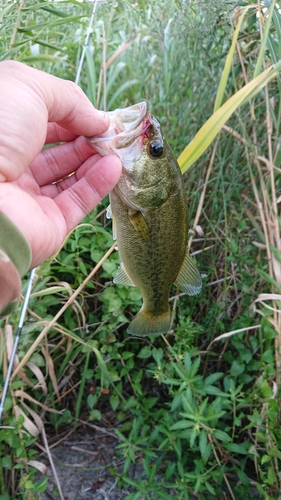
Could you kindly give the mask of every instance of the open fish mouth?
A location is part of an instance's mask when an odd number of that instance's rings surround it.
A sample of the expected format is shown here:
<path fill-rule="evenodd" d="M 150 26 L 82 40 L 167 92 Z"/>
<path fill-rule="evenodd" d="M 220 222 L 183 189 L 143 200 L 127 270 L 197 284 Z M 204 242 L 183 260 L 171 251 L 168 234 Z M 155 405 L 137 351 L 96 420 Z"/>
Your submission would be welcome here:
<path fill-rule="evenodd" d="M 149 119 L 145 119 L 148 115 L 147 103 L 144 101 L 141 102 L 126 108 L 115 110 L 107 113 L 110 119 L 110 125 L 107 131 L 99 136 L 91 137 L 87 137 L 88 142 L 93 146 L 93 148 L 103 156 L 110 154 L 115 154 L 120 158 L 123 164 L 136 159 L 141 153 L 142 145 L 142 141 L 135 141 L 139 138 L 141 138 L 149 126 Z"/>

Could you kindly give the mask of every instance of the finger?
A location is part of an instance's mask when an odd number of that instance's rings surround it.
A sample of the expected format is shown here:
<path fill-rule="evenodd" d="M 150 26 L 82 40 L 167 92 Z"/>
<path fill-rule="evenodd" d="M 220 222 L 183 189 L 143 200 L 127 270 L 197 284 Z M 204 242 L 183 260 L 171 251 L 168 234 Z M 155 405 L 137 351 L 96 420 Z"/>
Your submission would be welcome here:
<path fill-rule="evenodd" d="M 68 176 L 57 182 L 44 185 L 40 187 L 40 192 L 43 196 L 47 196 L 53 199 L 59 194 L 64 191 L 70 188 L 74 184 L 78 182 L 90 169 L 94 167 L 95 164 L 101 160 L 101 155 L 97 154 L 89 157 L 72 175 Z"/>
<path fill-rule="evenodd" d="M 110 155 L 102 158 L 91 168 L 87 172 L 82 178 L 66 190 L 59 194 L 54 200 L 63 214 L 68 232 L 72 230 L 90 211 L 94 209 L 99 202 L 112 190 L 118 181 L 121 173 L 122 167 L 120 160 L 115 156 Z"/>
<path fill-rule="evenodd" d="M 47 124 L 47 132 L 45 142 L 45 144 L 50 144 L 60 142 L 69 142 L 77 138 L 77 134 L 66 129 L 58 125 L 54 122 L 52 122 Z"/>
<path fill-rule="evenodd" d="M 98 135 L 107 130 L 109 123 L 109 119 L 106 113 L 96 110 L 84 93 L 80 87 L 73 82 L 59 78 L 44 72 L 15 61 L 3 61 L 3 64 L 8 65 L 10 75 L 16 80 L 26 85 L 37 94 L 47 108 L 48 112 L 48 121 L 57 123 L 78 135 Z M 36 128 L 36 123 L 33 127 Z"/>
<path fill-rule="evenodd" d="M 30 165 L 30 169 L 36 182 L 40 187 L 62 179 L 66 176 L 74 172 L 91 156 L 93 156 L 94 150 L 88 143 L 85 138 L 80 136 L 75 141 L 48 148 L 41 152 Z"/>
<path fill-rule="evenodd" d="M 63 80 L 15 61 L 1 61 L 0 67 L 0 181 L 9 180 L 16 180 L 41 150 L 46 140 L 48 121 L 55 122 L 62 127 L 77 135 L 97 135 L 108 129 L 109 119 L 106 114 L 100 114 L 92 105 L 80 88 L 72 82 Z"/>

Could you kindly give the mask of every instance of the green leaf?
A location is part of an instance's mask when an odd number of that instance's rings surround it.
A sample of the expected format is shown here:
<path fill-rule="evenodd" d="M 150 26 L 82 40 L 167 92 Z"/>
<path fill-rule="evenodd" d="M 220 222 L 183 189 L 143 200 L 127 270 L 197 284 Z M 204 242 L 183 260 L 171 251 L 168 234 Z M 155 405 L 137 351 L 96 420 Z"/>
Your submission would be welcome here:
<path fill-rule="evenodd" d="M 176 463 L 168 460 L 167 465 L 165 472 L 165 480 L 167 481 L 173 476 L 176 465 Z"/>
<path fill-rule="evenodd" d="M 123 351 L 121 356 L 123 360 L 125 360 L 135 355 L 133 354 L 135 353 L 133 353 L 129 351 Z"/>
<path fill-rule="evenodd" d="M 110 404 L 113 411 L 115 411 L 117 408 L 120 402 L 120 400 L 118 396 L 116 395 L 111 395 L 110 398 Z"/>
<path fill-rule="evenodd" d="M 111 381 L 111 377 L 104 360 L 99 350 L 94 347 L 92 347 L 92 349 L 96 356 L 99 367 L 104 377 L 107 381 Z"/>
<path fill-rule="evenodd" d="M 242 373 L 243 373 L 245 369 L 245 365 L 242 363 L 236 360 L 234 360 L 231 366 L 231 368 L 230 373 L 232 377 L 236 377 Z"/>
<path fill-rule="evenodd" d="M 103 264 L 102 266 L 105 271 L 111 276 L 113 276 L 115 274 L 117 267 L 117 262 L 107 259 Z"/>
<path fill-rule="evenodd" d="M 223 372 L 215 372 L 217 373 L 210 374 L 204 381 L 204 386 L 208 386 L 211 385 L 224 375 Z"/>
<path fill-rule="evenodd" d="M 265 482 L 271 485 L 275 485 L 277 484 L 277 480 L 275 472 L 272 466 L 268 470 L 267 478 Z"/>
<path fill-rule="evenodd" d="M 261 270 L 258 266 L 257 269 L 256 269 L 259 275 L 270 285 L 274 287 L 280 292 L 281 292 L 281 287 L 278 283 L 278 282 L 262 269 Z"/>
<path fill-rule="evenodd" d="M 203 429 L 200 430 L 199 441 L 199 447 L 201 455 L 204 456 L 206 452 L 207 446 L 207 434 L 205 430 Z"/>
<path fill-rule="evenodd" d="M 224 444 L 224 448 L 229 451 L 232 452 L 240 454 L 247 455 L 249 452 L 248 447 L 246 447 L 242 444 L 232 443 L 226 443 L 228 444 Z"/>
<path fill-rule="evenodd" d="M 163 358 L 163 349 L 161 348 L 153 348 L 152 351 L 152 355 L 156 362 L 159 367 Z"/>
<path fill-rule="evenodd" d="M 120 86 L 112 96 L 108 103 L 108 109 L 111 109 L 113 105 L 114 102 L 116 102 L 117 97 L 121 94 L 128 88 L 130 88 L 130 90 L 133 86 L 137 86 L 140 83 L 138 79 L 132 79 L 132 80 L 125 82 Z"/>
<path fill-rule="evenodd" d="M 90 409 L 92 410 L 95 404 L 97 403 L 98 397 L 96 394 L 89 394 L 87 397 L 87 403 Z"/>
<path fill-rule="evenodd" d="M 12 470 L 12 466 L 13 467 L 11 455 L 6 455 L 2 458 L 1 463 L 2 461 L 2 467 L 9 470 Z"/>
<path fill-rule="evenodd" d="M 6 492 L 4 494 L 0 495 L 0 500 L 11 500 L 11 499 L 10 495 Z"/>
<path fill-rule="evenodd" d="M 268 14 L 265 29 L 261 30 L 262 38 L 262 39 L 258 57 L 256 64 L 254 73 L 254 77 L 255 77 L 260 73 L 264 60 L 265 53 L 269 36 L 269 34 L 271 27 L 271 22 L 274 11 L 275 5 L 275 1 L 272 1 L 272 3 Z"/>
<path fill-rule="evenodd" d="M 102 419 L 102 415 L 100 411 L 96 409 L 95 410 L 91 410 L 89 417 L 89 420 L 95 420 L 100 421 Z"/>
<path fill-rule="evenodd" d="M 184 357 L 184 365 L 186 370 L 188 374 L 190 374 L 192 362 L 191 363 L 191 358 L 188 352 L 187 351 Z"/>
<path fill-rule="evenodd" d="M 223 431 L 219 429 L 215 429 L 212 433 L 213 436 L 217 439 L 224 442 L 230 442 L 232 438 L 224 431 Z"/>
<path fill-rule="evenodd" d="M 51 8 L 47 6 L 42 7 L 42 9 L 50 13 L 51 14 L 55 15 L 59 17 L 66 18 L 68 17 L 68 13 L 65 12 L 60 10 Z"/>
<path fill-rule="evenodd" d="M 200 431 L 196 425 L 195 425 L 192 430 L 190 436 L 190 446 L 192 449 L 195 443 L 195 441 L 200 432 Z"/>
<path fill-rule="evenodd" d="M 35 482 L 33 486 L 34 486 L 34 490 L 38 493 L 42 493 L 46 490 L 48 483 L 48 477 L 44 477 L 41 481 Z"/>
<path fill-rule="evenodd" d="M 215 496 L 216 494 L 216 492 L 213 486 L 207 481 L 204 483 L 206 487 L 211 494 Z"/>
<path fill-rule="evenodd" d="M 61 58 L 58 56 L 51 55 L 47 54 L 39 54 L 41 55 L 29 56 L 23 56 L 18 58 L 21 62 L 28 63 L 28 64 L 36 62 L 40 62 L 57 63 L 61 62 Z"/>
<path fill-rule="evenodd" d="M 171 426 L 171 430 L 176 430 L 183 429 L 187 428 L 195 426 L 194 425 L 194 421 L 188 420 L 180 420 Z"/>
<path fill-rule="evenodd" d="M 161 500 L 171 500 L 171 495 L 166 493 L 161 488 L 160 496 L 161 494 Z M 152 498 L 151 496 L 150 498 Z M 158 498 L 160 498 L 159 496 Z"/>
<path fill-rule="evenodd" d="M 199 159 L 211 143 L 223 126 L 240 105 L 252 98 L 266 86 L 273 78 L 277 76 L 281 68 L 281 60 L 279 62 L 271 66 L 258 76 L 252 80 L 225 102 L 204 124 L 178 158 L 178 162 L 183 173 L 197 160 Z"/>
<path fill-rule="evenodd" d="M 4 406 L 4 412 L 8 412 L 13 406 L 13 400 L 9 394 L 6 398 Z"/>
<path fill-rule="evenodd" d="M 262 465 L 266 463 L 271 461 L 271 457 L 270 457 L 267 455 L 263 455 L 261 459 L 261 465 Z"/>
<path fill-rule="evenodd" d="M 31 479 L 29 479 L 24 482 L 24 486 L 26 490 L 33 490 L 34 488 L 34 487 L 33 483 Z"/>
<path fill-rule="evenodd" d="M 248 486 L 250 484 L 250 480 L 247 474 L 239 467 L 235 467 L 235 469 L 240 480 L 243 485 Z"/>
<path fill-rule="evenodd" d="M 274 361 L 274 357 L 272 349 L 268 349 L 268 350 L 264 352 L 260 358 L 263 363 L 269 363 Z"/>
<path fill-rule="evenodd" d="M 220 108 L 225 90 L 229 75 L 232 65 L 233 58 L 236 50 L 236 46 L 238 37 L 241 27 L 242 23 L 247 12 L 249 8 L 254 8 L 254 6 L 250 6 L 247 8 L 243 9 L 241 14 L 238 19 L 235 30 L 233 35 L 232 40 L 231 46 L 226 59 L 223 71 L 221 77 L 217 93 L 214 108 L 214 112 Z"/>
<path fill-rule="evenodd" d="M 31 356 L 29 361 L 33 363 L 35 365 L 39 367 L 45 367 L 46 363 L 44 358 L 38 351 Z"/>
<path fill-rule="evenodd" d="M 230 246 L 230 250 L 233 255 L 236 255 L 237 254 L 239 250 L 239 246 L 236 239 L 232 238 L 230 241 L 229 246 Z"/>
<path fill-rule="evenodd" d="M 140 351 L 137 356 L 140 358 L 144 358 L 143 359 L 147 358 L 151 356 L 151 347 L 149 346 L 144 346 Z"/>
<path fill-rule="evenodd" d="M 182 464 L 179 460 L 177 463 L 178 472 L 180 476 L 180 477 L 184 478 L 185 472 L 184 474 L 184 469 Z"/>

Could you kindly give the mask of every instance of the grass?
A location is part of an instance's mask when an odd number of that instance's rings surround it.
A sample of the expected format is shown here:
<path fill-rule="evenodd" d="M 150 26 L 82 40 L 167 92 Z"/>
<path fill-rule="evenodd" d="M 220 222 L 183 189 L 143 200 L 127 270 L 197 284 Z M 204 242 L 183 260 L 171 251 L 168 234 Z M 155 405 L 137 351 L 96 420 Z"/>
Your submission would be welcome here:
<path fill-rule="evenodd" d="M 73 231 L 61 252 L 38 269 L 25 328 L 21 338 L 5 410 L 4 426 L 0 430 L 0 500 L 36 498 L 46 487 L 46 478 L 35 479 L 36 468 L 44 472 L 41 462 L 34 462 L 40 434 L 48 454 L 48 436 L 66 426 L 73 428 L 81 418 L 98 423 L 110 410 L 115 416 L 114 428 L 119 441 L 117 452 L 123 461 L 123 470 L 110 469 L 120 488 L 125 485 L 131 488 L 126 500 L 157 498 L 187 499 L 191 493 L 199 498 L 249 498 L 254 486 L 255 498 L 274 499 L 280 498 L 280 326 L 280 221 L 278 213 L 280 176 L 279 130 L 280 126 L 280 79 L 278 75 L 232 116 L 214 141 L 185 175 L 191 221 L 190 244 L 202 273 L 207 274 L 201 296 L 192 298 L 172 293 L 173 333 L 154 340 L 129 338 L 125 331 L 128 320 L 138 310 L 141 298 L 138 290 L 111 284 L 119 262 L 105 214 L 106 200 Z M 224 2 L 191 2 L 159 2 L 149 6 L 125 1 L 99 5 L 79 84 L 96 104 L 108 110 L 145 99 L 161 123 L 176 154 L 180 154 L 214 110 L 280 58 L 280 12 L 272 2 L 248 3 L 234 44 L 233 34 L 237 19 L 230 8 L 226 11 Z M 91 11 L 89 4 L 74 2 L 34 2 L 28 1 L 2 7 L 0 42 L 2 58 L 15 58 L 62 77 L 74 80 Z M 17 310 L 1 326 L 1 362 L 5 376 L 12 338 L 20 314 Z M 146 481 L 130 478 L 130 465 L 141 459 Z"/>

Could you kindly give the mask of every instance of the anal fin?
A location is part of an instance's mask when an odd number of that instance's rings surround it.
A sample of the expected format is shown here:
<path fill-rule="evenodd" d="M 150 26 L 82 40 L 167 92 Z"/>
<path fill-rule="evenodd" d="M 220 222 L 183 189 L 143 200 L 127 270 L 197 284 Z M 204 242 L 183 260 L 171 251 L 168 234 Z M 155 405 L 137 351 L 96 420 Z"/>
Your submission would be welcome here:
<path fill-rule="evenodd" d="M 127 273 L 124 267 L 123 263 L 121 263 L 116 275 L 113 280 L 114 283 L 117 284 L 131 286 L 135 286 L 135 285 L 132 280 Z"/>
<path fill-rule="evenodd" d="M 197 267 L 194 259 L 192 258 L 187 250 L 185 258 L 181 268 L 176 279 L 174 283 L 180 290 L 186 293 L 190 296 L 197 295 L 201 291 L 202 285 L 202 278 L 200 273 Z"/>

